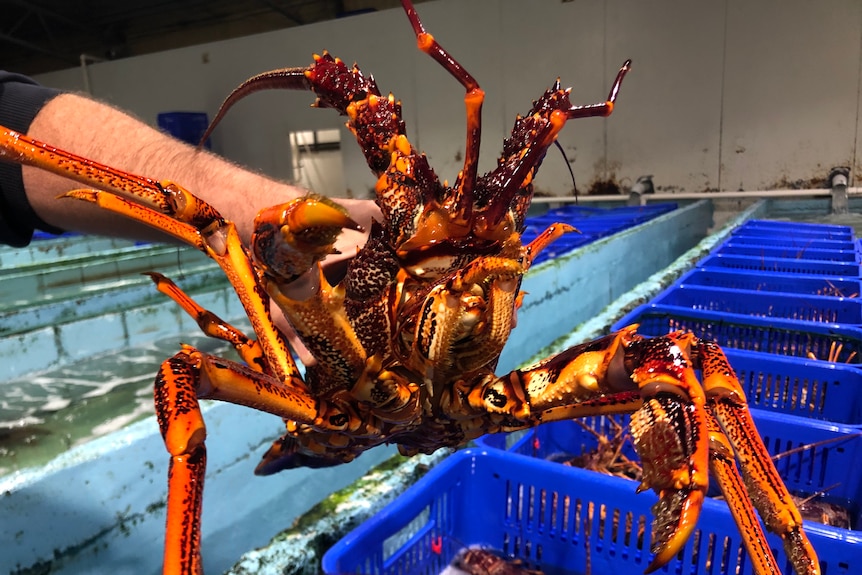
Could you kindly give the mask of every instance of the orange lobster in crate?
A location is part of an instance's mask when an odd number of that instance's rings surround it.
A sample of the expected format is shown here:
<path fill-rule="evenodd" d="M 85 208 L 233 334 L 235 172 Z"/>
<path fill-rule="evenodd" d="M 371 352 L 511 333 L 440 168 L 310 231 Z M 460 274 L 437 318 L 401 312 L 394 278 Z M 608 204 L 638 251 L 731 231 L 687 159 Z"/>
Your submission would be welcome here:
<path fill-rule="evenodd" d="M 634 327 L 567 350 L 526 369 L 495 376 L 496 362 L 514 324 L 521 280 L 538 252 L 572 227 L 556 224 L 525 246 L 520 237 L 539 165 L 569 119 L 610 115 L 630 62 L 623 64 L 605 102 L 574 106 L 559 81 L 536 100 L 528 114 L 517 118 L 494 171 L 477 174 L 483 92 L 474 78 L 425 31 L 410 1 L 401 0 L 421 49 L 441 65 L 466 89 L 467 139 L 463 168 L 452 186 L 440 182 L 422 154 L 409 144 L 397 99 L 381 94 L 372 78 L 324 52 L 309 67 L 275 70 L 248 79 L 228 97 L 212 124 L 236 101 L 261 88 L 307 89 L 317 94 L 316 106 L 344 114 L 377 179 L 376 200 L 383 216 L 339 283 L 332 287 L 317 269 L 342 229 L 358 227 L 334 202 L 312 195 L 260 212 L 250 247 L 242 244 L 232 223 L 178 184 L 122 173 L 5 130 L 0 135 L 0 157 L 38 166 L 97 188 L 70 191 L 67 196 L 154 226 L 206 253 L 221 265 L 243 304 L 255 334 L 251 338 L 202 309 L 169 280 L 153 273 L 157 286 L 196 319 L 205 333 L 232 343 L 244 362 L 227 361 L 187 346 L 162 364 L 155 382 L 155 409 L 170 459 L 164 573 L 200 573 L 200 519 L 206 461 L 205 428 L 197 400 L 207 398 L 238 403 L 283 417 L 287 427 L 256 469 L 261 475 L 300 466 L 322 467 L 347 462 L 377 444 L 396 443 L 405 455 L 458 445 L 486 433 L 522 429 L 548 421 L 607 413 L 633 412 L 631 431 L 645 471 L 642 486 L 659 492 L 652 532 L 653 571 L 671 559 L 684 545 L 695 526 L 711 472 L 724 492 L 759 573 L 779 571 L 750 502 L 755 503 L 767 527 L 780 535 L 797 573 L 819 573 L 818 560 L 803 530 L 801 518 L 756 432 L 742 391 L 720 348 L 684 332 L 647 340 Z M 315 359 L 302 378 L 283 334 L 270 319 L 269 307 L 277 304 Z M 300 278 L 317 282 L 317 289 L 305 299 L 291 299 L 290 286 Z"/>

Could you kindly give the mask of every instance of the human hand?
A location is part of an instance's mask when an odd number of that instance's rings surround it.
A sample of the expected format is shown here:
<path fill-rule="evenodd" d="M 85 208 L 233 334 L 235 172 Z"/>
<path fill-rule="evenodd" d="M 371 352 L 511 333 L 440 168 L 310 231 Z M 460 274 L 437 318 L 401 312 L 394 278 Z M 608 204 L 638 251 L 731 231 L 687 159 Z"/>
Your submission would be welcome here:
<path fill-rule="evenodd" d="M 344 278 L 349 262 L 366 243 L 373 219 L 381 220 L 381 213 L 375 202 L 370 200 L 336 199 L 334 200 L 346 208 L 351 218 L 362 226 L 362 231 L 343 229 L 335 243 L 337 253 L 327 256 L 320 264 L 329 284 L 335 285 Z M 277 328 L 283 333 L 303 364 L 307 366 L 315 364 L 316 360 L 304 346 L 278 306 L 272 303 L 270 311 Z M 316 270 L 311 270 L 293 283 L 290 290 L 292 298 L 310 297 L 318 288 L 318 276 Z"/>

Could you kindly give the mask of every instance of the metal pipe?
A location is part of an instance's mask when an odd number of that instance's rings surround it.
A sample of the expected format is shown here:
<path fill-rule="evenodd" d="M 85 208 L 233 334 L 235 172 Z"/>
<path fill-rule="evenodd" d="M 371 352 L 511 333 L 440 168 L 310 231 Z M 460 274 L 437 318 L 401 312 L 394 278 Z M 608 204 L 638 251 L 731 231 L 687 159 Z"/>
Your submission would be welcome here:
<path fill-rule="evenodd" d="M 752 199 L 818 197 L 831 197 L 832 190 L 825 189 L 808 189 L 796 190 L 792 189 L 776 190 L 702 192 L 680 193 L 657 193 L 641 196 L 642 203 L 663 201 L 713 199 Z M 627 197 L 619 195 L 592 195 L 579 197 L 567 196 L 550 196 L 534 197 L 531 203 L 538 204 L 563 203 L 590 203 L 612 201 L 625 202 Z M 861 187 L 847 188 L 848 195 L 862 194 L 862 188 Z"/>
<path fill-rule="evenodd" d="M 92 95 L 90 83 L 88 62 L 92 62 L 95 63 L 104 61 L 104 59 L 91 55 L 82 52 L 79 56 L 83 79 L 84 90 L 87 94 Z"/>
<path fill-rule="evenodd" d="M 848 191 L 847 187 L 849 182 L 850 168 L 846 167 L 833 167 L 828 177 L 828 181 L 831 187 L 832 203 L 832 214 L 846 214 L 849 212 Z"/>
<path fill-rule="evenodd" d="M 640 205 L 646 202 L 645 201 L 642 196 L 645 194 L 654 194 L 655 192 L 652 180 L 653 175 L 647 175 L 643 176 L 640 176 L 630 190 L 629 195 L 628 205 Z"/>

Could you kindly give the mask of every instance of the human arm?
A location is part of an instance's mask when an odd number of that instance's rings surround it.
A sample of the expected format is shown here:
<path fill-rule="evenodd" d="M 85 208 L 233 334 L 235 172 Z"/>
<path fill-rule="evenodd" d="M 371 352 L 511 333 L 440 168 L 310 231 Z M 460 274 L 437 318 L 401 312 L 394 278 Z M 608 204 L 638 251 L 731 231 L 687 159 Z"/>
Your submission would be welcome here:
<path fill-rule="evenodd" d="M 212 205 L 223 215 L 235 223 L 244 242 L 250 239 L 254 217 L 260 209 L 288 201 L 305 193 L 303 189 L 282 183 L 241 168 L 214 154 L 195 148 L 158 131 L 121 110 L 80 95 L 63 93 L 48 101 L 36 115 L 28 131 L 29 136 L 112 167 L 138 174 L 178 183 Z M 25 166 L 22 171 L 23 184 L 30 204 L 40 219 L 50 226 L 64 230 L 141 239 L 158 239 L 153 233 L 84 202 L 56 199 L 63 193 L 81 185 L 36 168 Z M 347 208 L 354 219 L 368 229 L 377 206 L 367 200 L 336 200 Z M 365 234 L 345 229 L 336 246 L 348 258 L 365 240 Z"/>
<path fill-rule="evenodd" d="M 51 97 L 20 130 L 33 138 L 118 169 L 158 179 L 175 181 L 215 207 L 223 216 L 235 223 L 242 239 L 248 244 L 252 233 L 254 217 L 260 209 L 285 202 L 307 193 L 303 189 L 275 181 L 237 166 L 211 153 L 198 150 L 152 128 L 122 111 L 83 96 L 72 94 L 58 94 Z M 56 231 L 64 230 L 140 239 L 165 240 L 166 236 L 88 203 L 57 197 L 70 190 L 80 188 L 81 184 L 33 167 L 13 165 L 18 172 L 18 188 L 11 194 L 4 188 L 0 201 L 10 194 L 18 198 L 19 210 L 10 210 L 8 205 L 0 205 L 0 228 L 5 227 L 3 219 L 22 219 L 26 222 L 0 239 L 14 245 L 25 245 L 34 227 Z M 338 200 L 367 232 L 343 230 L 335 246 L 342 254 L 326 257 L 323 268 L 333 282 L 343 275 L 346 263 L 365 242 L 372 218 L 379 217 L 379 208 L 370 200 Z M 313 362 L 279 312 L 274 317 L 306 364 Z M 296 287 L 303 293 L 304 284 Z M 21 210 L 29 213 L 23 219 Z"/>

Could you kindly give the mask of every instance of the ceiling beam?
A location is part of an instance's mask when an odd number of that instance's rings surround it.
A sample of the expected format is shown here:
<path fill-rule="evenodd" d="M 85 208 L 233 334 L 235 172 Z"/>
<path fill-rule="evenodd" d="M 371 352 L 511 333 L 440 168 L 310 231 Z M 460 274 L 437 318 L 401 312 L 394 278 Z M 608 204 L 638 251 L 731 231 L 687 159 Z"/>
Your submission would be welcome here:
<path fill-rule="evenodd" d="M 72 19 L 60 14 L 55 11 L 45 8 L 31 1 L 17 0 L 3 0 L 2 3 L 17 6 L 21 8 L 51 19 L 67 26 L 76 28 L 80 31 L 97 38 L 99 37 L 97 29 L 86 25 L 77 20 Z"/>

